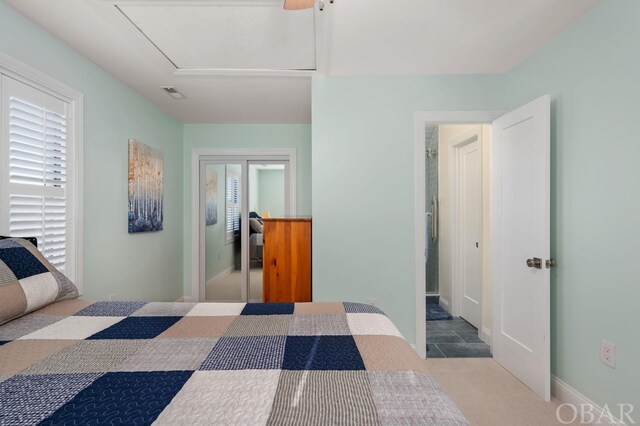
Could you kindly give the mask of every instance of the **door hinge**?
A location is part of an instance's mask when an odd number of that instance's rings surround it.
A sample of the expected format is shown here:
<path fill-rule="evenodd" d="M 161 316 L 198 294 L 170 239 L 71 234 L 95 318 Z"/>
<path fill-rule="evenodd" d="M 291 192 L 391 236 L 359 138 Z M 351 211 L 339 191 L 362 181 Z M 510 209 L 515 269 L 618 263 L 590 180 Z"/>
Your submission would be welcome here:
<path fill-rule="evenodd" d="M 538 269 L 542 269 L 542 259 L 534 257 L 535 258 L 527 259 L 526 263 L 528 267 Z"/>

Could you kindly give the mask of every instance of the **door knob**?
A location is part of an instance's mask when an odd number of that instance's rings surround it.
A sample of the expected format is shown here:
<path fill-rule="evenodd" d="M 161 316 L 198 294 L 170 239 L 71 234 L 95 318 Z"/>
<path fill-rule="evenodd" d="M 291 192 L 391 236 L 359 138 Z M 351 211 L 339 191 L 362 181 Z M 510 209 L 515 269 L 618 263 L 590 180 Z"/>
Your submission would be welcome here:
<path fill-rule="evenodd" d="M 533 257 L 535 258 L 529 259 L 527 259 L 526 263 L 528 267 L 532 268 L 541 269 L 542 269 L 542 259 Z"/>
<path fill-rule="evenodd" d="M 545 265 L 547 269 L 552 268 L 557 266 L 557 263 L 555 259 L 552 258 L 545 261 Z"/>

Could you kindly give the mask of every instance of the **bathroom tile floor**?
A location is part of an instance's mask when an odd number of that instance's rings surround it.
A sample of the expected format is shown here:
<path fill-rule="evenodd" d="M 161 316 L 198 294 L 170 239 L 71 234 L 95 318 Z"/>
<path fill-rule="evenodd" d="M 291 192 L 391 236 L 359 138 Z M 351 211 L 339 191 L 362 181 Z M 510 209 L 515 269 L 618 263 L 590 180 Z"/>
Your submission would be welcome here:
<path fill-rule="evenodd" d="M 428 321 L 426 326 L 427 334 L 427 358 L 483 358 L 492 357 L 489 346 L 478 337 L 478 330 L 459 316 L 450 320 L 432 321 Z"/>

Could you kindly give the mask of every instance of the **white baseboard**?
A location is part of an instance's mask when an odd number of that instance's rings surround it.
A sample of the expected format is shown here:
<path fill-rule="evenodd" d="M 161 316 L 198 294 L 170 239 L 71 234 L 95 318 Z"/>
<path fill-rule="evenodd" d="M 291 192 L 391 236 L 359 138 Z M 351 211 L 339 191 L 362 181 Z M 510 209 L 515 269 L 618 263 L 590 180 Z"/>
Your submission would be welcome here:
<path fill-rule="evenodd" d="M 439 305 L 445 310 L 449 313 L 451 313 L 450 309 L 450 305 L 449 301 L 440 296 L 439 301 Z"/>
<path fill-rule="evenodd" d="M 614 417 L 617 413 L 614 412 L 610 413 L 606 412 L 603 408 L 596 404 L 584 395 L 557 377 L 553 375 L 551 377 L 551 392 L 562 404 L 570 404 L 576 407 L 578 416 L 583 423 L 587 423 L 592 419 L 582 417 L 583 413 L 580 408 L 585 406 L 592 407 L 591 413 L 595 422 L 590 424 L 604 424 L 625 425 L 625 423 Z M 617 407 L 609 407 L 610 410 L 616 410 L 619 408 Z"/>
<path fill-rule="evenodd" d="M 490 346 L 491 346 L 491 330 L 485 327 L 483 327 L 480 333 L 480 336 L 479 336 L 481 340 Z"/>

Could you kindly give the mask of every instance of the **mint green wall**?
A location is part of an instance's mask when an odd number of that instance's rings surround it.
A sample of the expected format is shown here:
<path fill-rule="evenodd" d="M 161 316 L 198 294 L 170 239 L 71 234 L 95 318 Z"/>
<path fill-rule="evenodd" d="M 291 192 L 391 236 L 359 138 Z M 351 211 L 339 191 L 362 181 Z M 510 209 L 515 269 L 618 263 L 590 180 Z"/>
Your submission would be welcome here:
<path fill-rule="evenodd" d="M 182 125 L 96 65 L 0 1 L 0 51 L 5 53 L 84 93 L 84 297 L 90 299 L 107 299 L 116 292 L 121 299 L 152 300 L 166 301 L 175 300 L 182 295 L 182 186 Z M 129 138 L 135 138 L 164 152 L 164 230 L 160 232 L 132 235 L 127 234 L 127 171 Z"/>
<path fill-rule="evenodd" d="M 213 225 L 207 225 L 205 230 L 206 252 L 206 270 L 205 274 L 206 280 L 210 279 L 233 266 L 234 266 L 234 247 L 233 243 L 227 245 L 226 238 L 226 184 L 226 166 L 221 165 L 207 165 L 207 168 L 217 172 L 218 186 L 217 200 L 218 206 L 218 222 Z"/>
<path fill-rule="evenodd" d="M 313 297 L 315 301 L 340 300 L 366 302 L 368 298 L 377 299 L 379 305 L 394 321 L 408 341 L 415 342 L 414 190 L 414 112 L 424 110 L 503 110 L 504 81 L 501 75 L 475 75 L 471 76 L 391 77 L 315 77 L 313 81 L 313 139 L 312 150 L 313 172 L 312 184 L 313 202 Z"/>
<path fill-rule="evenodd" d="M 269 211 L 272 217 L 283 217 L 285 213 L 285 181 L 284 170 L 258 170 L 258 209 L 257 213 L 261 214 L 265 211 Z"/>
<path fill-rule="evenodd" d="M 191 154 L 193 148 L 296 148 L 298 185 L 297 196 L 297 207 L 299 215 L 311 215 L 311 125 L 265 124 L 247 124 L 243 125 L 225 124 L 185 124 L 183 138 L 184 143 L 183 160 L 184 173 L 183 180 L 183 203 L 184 225 L 183 231 L 184 251 L 184 290 L 186 297 L 191 295 Z"/>
<path fill-rule="evenodd" d="M 640 321 L 640 282 L 637 268 L 640 237 L 640 192 L 637 185 L 640 180 L 638 130 L 640 91 L 640 2 L 633 0 L 612 0 L 604 2 L 506 76 L 508 106 L 515 107 L 547 92 L 552 97 L 552 253 L 559 265 L 552 275 L 552 372 L 599 404 L 635 403 L 635 420 L 640 422 L 640 342 L 638 328 Z M 612 369 L 599 362 L 600 338 L 616 343 L 617 367 Z"/>

